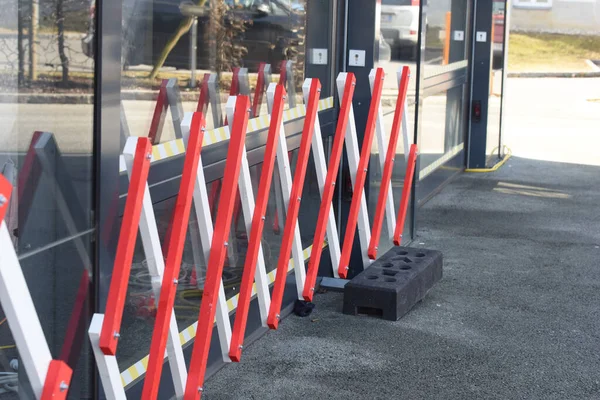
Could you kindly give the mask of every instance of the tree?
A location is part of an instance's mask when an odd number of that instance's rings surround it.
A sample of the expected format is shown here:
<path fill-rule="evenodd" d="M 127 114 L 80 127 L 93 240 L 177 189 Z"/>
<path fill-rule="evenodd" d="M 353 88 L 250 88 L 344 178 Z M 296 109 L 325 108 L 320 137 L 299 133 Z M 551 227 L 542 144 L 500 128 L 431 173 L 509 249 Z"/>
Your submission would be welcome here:
<path fill-rule="evenodd" d="M 56 0 L 56 22 L 58 37 L 57 35 L 58 43 L 58 49 L 62 72 L 62 84 L 65 85 L 69 82 L 69 60 L 65 52 L 65 31 L 64 26 L 65 16 L 63 6 L 63 0 Z"/>
<path fill-rule="evenodd" d="M 208 27 L 208 45 L 211 50 L 214 49 L 214 57 L 211 57 L 211 69 L 215 70 L 219 74 L 241 64 L 241 60 L 247 53 L 247 48 L 235 42 L 235 38 L 245 31 L 247 24 L 251 22 L 238 16 L 223 0 L 213 0 L 208 11 L 209 22 Z M 176 45 L 181 37 L 189 31 L 193 23 L 193 17 L 185 17 L 177 29 L 169 39 L 156 62 L 149 76 L 151 79 L 155 79 L 171 51 Z M 207 0 L 200 0 L 195 4 L 199 8 L 205 7 Z"/>

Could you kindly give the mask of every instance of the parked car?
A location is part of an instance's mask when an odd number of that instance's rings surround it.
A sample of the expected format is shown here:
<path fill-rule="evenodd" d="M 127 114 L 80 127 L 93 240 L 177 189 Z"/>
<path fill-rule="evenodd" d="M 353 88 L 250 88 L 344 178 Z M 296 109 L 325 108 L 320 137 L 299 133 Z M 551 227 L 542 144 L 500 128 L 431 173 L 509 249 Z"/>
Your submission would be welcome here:
<path fill-rule="evenodd" d="M 247 49 L 247 53 L 242 60 L 242 65 L 256 71 L 260 62 L 271 63 L 274 72 L 278 71 L 280 61 L 292 58 L 304 45 L 304 30 L 305 12 L 302 7 L 290 6 L 288 1 L 280 0 L 250 0 L 242 3 L 231 0 L 225 0 L 225 4 L 229 7 L 227 18 L 246 21 L 245 30 L 239 32 L 233 41 Z M 123 56 L 125 65 L 154 64 L 169 40 L 186 16 L 184 13 L 194 8 L 192 3 L 179 0 L 133 0 L 130 5 L 124 4 L 124 25 L 127 29 L 123 36 Z M 198 69 L 211 69 L 211 54 L 214 58 L 213 38 L 210 31 L 210 0 L 201 8 L 196 6 L 193 12 L 198 17 L 197 64 Z M 187 32 L 179 40 L 163 64 L 167 66 L 186 69 L 190 69 L 190 59 L 189 46 L 190 36 Z M 90 29 L 81 42 L 85 54 L 92 58 L 94 51 L 93 46 L 94 24 L 90 22 Z M 93 21 L 94 8 L 92 4 L 90 14 Z"/>
<path fill-rule="evenodd" d="M 419 20 L 419 0 L 381 0 L 381 31 L 383 36 L 391 47 L 394 53 L 399 54 L 402 50 L 407 49 L 411 52 L 412 58 L 416 57 L 417 51 Z"/>

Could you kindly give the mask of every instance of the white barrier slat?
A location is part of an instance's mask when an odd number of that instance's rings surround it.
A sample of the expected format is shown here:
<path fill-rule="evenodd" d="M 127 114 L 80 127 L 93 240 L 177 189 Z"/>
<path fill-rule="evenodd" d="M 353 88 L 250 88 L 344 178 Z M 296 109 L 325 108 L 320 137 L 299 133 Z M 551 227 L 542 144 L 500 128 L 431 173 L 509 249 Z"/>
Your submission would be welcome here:
<path fill-rule="evenodd" d="M 320 122 L 318 112 L 315 119 L 312 143 L 312 147 L 313 157 L 320 195 L 322 199 L 327 172 L 327 163 L 325 157 L 323 142 L 320 126 Z M 333 274 L 335 278 L 339 278 L 338 267 L 341 253 L 337 228 L 333 207 L 331 207 L 329 212 L 327 224 L 327 239 L 332 266 Z M 303 93 L 303 97 L 305 106 L 308 102 L 310 91 L 311 79 L 306 79 L 302 87 Z"/>
<path fill-rule="evenodd" d="M 381 175 L 383 173 L 388 146 L 388 140 L 385 129 L 382 107 L 380 103 L 377 114 L 376 127 L 376 135 L 379 153 L 378 157 L 379 159 L 380 169 Z M 386 201 L 387 229 L 389 238 L 390 240 L 392 238 L 396 223 L 396 219 L 391 181 L 388 184 L 388 189 Z M 376 70 L 372 69 L 369 75 L 369 79 L 371 94 L 373 92 Z"/>
<path fill-rule="evenodd" d="M 284 214 L 287 210 L 289 203 L 292 185 L 292 181 L 290 164 L 288 156 L 287 141 L 285 133 L 285 127 L 282 119 L 279 135 L 277 150 L 277 165 L 283 197 L 284 209 Z M 298 299 L 303 299 L 302 294 L 306 277 L 306 272 L 304 266 L 304 262 L 302 245 L 300 231 L 298 224 L 296 224 L 292 249 L 292 255 L 294 262 L 294 270 L 296 279 L 297 295 Z M 273 108 L 276 84 L 271 83 L 267 91 L 267 102 L 269 115 Z M 288 93 L 287 96 L 294 95 Z"/>
<path fill-rule="evenodd" d="M 351 107 L 345 136 L 346 150 L 351 180 L 353 186 L 355 185 L 356 175 L 360 157 L 360 153 L 354 114 L 352 105 Z M 365 193 L 363 190 L 358 218 L 358 230 L 361 249 L 361 257 L 363 261 L 363 267 L 367 268 L 372 262 L 368 256 L 368 248 L 370 240 L 370 226 Z M 339 98 L 343 97 L 346 80 L 346 73 L 340 73 L 336 81 Z"/>
<path fill-rule="evenodd" d="M 39 399 L 42 393 L 47 373 L 52 357 L 24 276 L 10 237 L 5 221 L 0 221 L 0 302 L 4 311 L 22 362 L 34 394 Z"/>
<path fill-rule="evenodd" d="M 103 353 L 99 346 L 100 335 L 104 318 L 104 314 L 94 314 L 88 332 L 89 338 L 98 370 L 103 390 L 105 395 L 108 400 L 126 400 L 125 391 L 122 384 L 117 361 L 115 356 L 108 356 Z"/>

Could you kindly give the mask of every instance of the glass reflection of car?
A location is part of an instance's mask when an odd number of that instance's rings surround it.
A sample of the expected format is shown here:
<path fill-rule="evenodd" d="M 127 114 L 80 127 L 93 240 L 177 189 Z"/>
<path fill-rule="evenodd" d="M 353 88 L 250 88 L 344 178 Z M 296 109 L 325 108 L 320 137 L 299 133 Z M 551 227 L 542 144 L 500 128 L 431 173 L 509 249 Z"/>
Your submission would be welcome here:
<path fill-rule="evenodd" d="M 502 68 L 503 60 L 504 27 L 505 13 L 505 0 L 493 0 L 493 36 L 492 40 L 493 50 L 493 68 L 496 69 Z"/>
<path fill-rule="evenodd" d="M 385 39 L 390 45 L 393 52 L 397 55 L 404 49 L 410 49 L 412 58 L 416 57 L 417 50 L 419 19 L 419 0 L 381 0 L 381 31 Z"/>
<path fill-rule="evenodd" d="M 233 41 L 247 49 L 247 53 L 242 60 L 242 65 L 256 71 L 260 62 L 270 63 L 274 72 L 278 72 L 280 61 L 293 58 L 296 53 L 304 44 L 304 23 L 305 13 L 303 7 L 291 6 L 286 0 L 224 0 L 229 9 L 229 15 L 237 19 L 247 21 L 244 31 L 239 33 Z M 124 4 L 124 15 L 130 15 L 123 27 L 129 28 L 124 33 L 124 50 L 125 65 L 154 64 L 165 46 L 184 18 L 182 11 L 193 4 L 180 0 L 134 0 L 133 5 L 128 7 Z M 202 69 L 210 69 L 214 50 L 211 46 L 210 17 L 210 1 L 216 0 L 208 0 L 202 8 L 195 6 L 194 15 L 198 16 L 197 57 L 197 68 Z M 167 66 L 186 69 L 190 69 L 190 33 L 185 33 L 179 40 L 163 64 Z M 93 27 L 82 40 L 82 46 L 86 56 L 93 57 Z M 93 19 L 93 9 L 90 13 Z"/>

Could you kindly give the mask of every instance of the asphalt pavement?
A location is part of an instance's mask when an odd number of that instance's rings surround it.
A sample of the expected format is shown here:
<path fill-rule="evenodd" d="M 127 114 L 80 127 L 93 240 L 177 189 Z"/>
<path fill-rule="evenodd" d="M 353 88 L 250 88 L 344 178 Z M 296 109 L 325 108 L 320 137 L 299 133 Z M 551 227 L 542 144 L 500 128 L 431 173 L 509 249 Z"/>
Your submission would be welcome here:
<path fill-rule="evenodd" d="M 600 344 L 600 280 L 596 271 L 600 252 L 600 219 L 597 206 L 600 195 L 600 169 L 596 167 L 513 158 L 502 168 L 493 174 L 462 174 L 419 211 L 419 234 L 414 246 L 440 250 L 444 253 L 444 277 L 412 311 L 397 323 L 366 316 L 348 316 L 341 313 L 343 295 L 331 292 L 315 296 L 316 309 L 309 318 L 290 316 L 282 322 L 278 331 L 270 332 L 245 350 L 241 362 L 222 369 L 206 383 L 203 397 L 209 400 L 222 399 L 510 399 L 600 399 L 598 348 Z"/>

